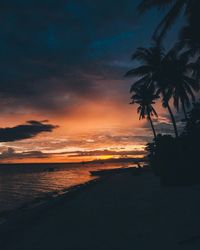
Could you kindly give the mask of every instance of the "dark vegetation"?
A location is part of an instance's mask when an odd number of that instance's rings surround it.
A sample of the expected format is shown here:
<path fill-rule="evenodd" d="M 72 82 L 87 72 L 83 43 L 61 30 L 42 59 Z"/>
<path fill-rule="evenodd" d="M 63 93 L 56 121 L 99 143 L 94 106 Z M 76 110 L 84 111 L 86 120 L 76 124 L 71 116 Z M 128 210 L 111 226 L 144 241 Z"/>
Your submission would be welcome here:
<path fill-rule="evenodd" d="M 138 66 L 128 71 L 125 75 L 134 77 L 134 82 L 131 87 L 130 91 L 132 95 L 130 103 L 138 105 L 137 111 L 140 119 L 148 118 L 154 137 L 153 142 L 147 144 L 149 163 L 154 173 L 159 176 L 162 184 L 167 185 L 183 185 L 200 183 L 200 152 L 199 148 L 200 136 L 200 103 L 197 101 L 200 88 L 200 31 L 199 27 L 200 19 L 200 0 L 143 0 L 138 8 L 141 13 L 148 10 L 153 7 L 163 8 L 164 7 L 169 8 L 167 13 L 158 25 L 152 36 L 153 46 L 147 48 L 139 47 L 132 56 L 132 60 L 136 61 Z M 157 134 L 154 124 L 154 120 L 157 119 L 158 115 L 154 107 L 157 100 L 161 101 L 162 105 L 168 113 L 174 130 L 174 136 L 171 134 Z M 181 13 L 185 18 L 185 25 L 181 28 L 179 39 L 172 48 L 166 51 L 162 44 L 167 32 L 173 25 L 177 18 Z M 181 111 L 183 117 L 184 129 L 182 129 L 177 125 L 176 118 L 176 113 Z"/>
<path fill-rule="evenodd" d="M 199 154 L 200 152 L 199 148 L 200 136 L 200 103 L 195 103 L 193 108 L 188 114 L 188 118 L 185 124 L 184 130 L 177 139 L 169 135 L 158 135 L 156 139 L 151 143 L 147 144 L 147 148 L 149 160 L 150 165 L 154 173 L 161 178 L 161 183 L 174 185 L 179 184 L 191 184 L 200 183 L 200 166 L 199 162 L 200 158 Z"/>

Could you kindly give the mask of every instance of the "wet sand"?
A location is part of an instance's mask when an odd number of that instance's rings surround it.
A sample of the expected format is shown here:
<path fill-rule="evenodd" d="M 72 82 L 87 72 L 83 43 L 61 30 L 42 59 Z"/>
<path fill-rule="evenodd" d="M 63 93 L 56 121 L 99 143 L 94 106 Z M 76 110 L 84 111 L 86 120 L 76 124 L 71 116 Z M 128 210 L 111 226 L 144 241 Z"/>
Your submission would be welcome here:
<path fill-rule="evenodd" d="M 23 215 L 19 215 L 17 219 L 13 219 L 6 223 L 0 225 L 0 250 L 53 250 L 57 249 L 64 250 L 124 250 L 129 249 L 144 250 L 148 249 L 157 250 L 189 249 L 187 250 L 200 249 L 200 186 L 171 188 L 167 187 L 160 187 L 159 180 L 150 173 L 152 172 L 146 172 L 136 176 L 131 173 L 126 173 L 115 175 L 92 184 L 83 190 L 77 192 L 69 198 L 69 196 L 63 197 L 43 208 L 35 208 Z"/>

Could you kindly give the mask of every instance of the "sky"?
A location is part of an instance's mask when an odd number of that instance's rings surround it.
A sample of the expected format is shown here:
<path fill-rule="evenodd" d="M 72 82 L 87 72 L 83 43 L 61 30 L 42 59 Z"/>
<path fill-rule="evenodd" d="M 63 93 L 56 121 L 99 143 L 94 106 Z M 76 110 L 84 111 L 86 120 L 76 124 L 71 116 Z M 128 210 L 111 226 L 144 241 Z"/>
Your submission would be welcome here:
<path fill-rule="evenodd" d="M 145 144 L 152 139 L 152 133 L 146 121 L 139 121 L 135 106 L 130 105 L 130 96 L 129 89 L 134 80 L 123 76 L 134 64 L 131 60 L 131 55 L 138 46 L 150 46 L 152 33 L 164 13 L 153 10 L 142 16 L 138 15 L 136 8 L 139 2 L 138 0 L 100 0 L 0 0 L 0 104 L 1 108 L 0 123 L 0 162 L 72 162 L 114 158 L 138 158 L 144 155 Z M 158 129 L 163 128 L 167 131 L 171 131 L 171 125 L 165 112 L 158 103 L 157 108 L 161 119 L 155 122 Z M 169 33 L 165 46 L 170 47 L 176 39 L 177 32 L 176 27 Z"/>

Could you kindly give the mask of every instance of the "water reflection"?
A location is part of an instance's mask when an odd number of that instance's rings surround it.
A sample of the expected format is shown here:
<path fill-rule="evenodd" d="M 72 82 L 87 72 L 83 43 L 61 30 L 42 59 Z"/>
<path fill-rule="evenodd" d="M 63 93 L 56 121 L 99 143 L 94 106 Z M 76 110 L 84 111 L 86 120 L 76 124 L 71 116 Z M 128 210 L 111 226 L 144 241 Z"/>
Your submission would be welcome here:
<path fill-rule="evenodd" d="M 43 197 L 50 194 L 54 193 L 58 193 L 64 189 L 76 185 L 83 183 L 90 180 L 95 177 L 90 176 L 89 171 L 108 168 L 106 169 L 114 168 L 118 167 L 127 166 L 127 164 L 112 164 L 87 164 L 89 165 L 76 164 L 20 164 L 5 166 L 0 166 L 0 212 L 4 210 L 9 210 L 18 207 L 35 199 L 39 197 Z"/>

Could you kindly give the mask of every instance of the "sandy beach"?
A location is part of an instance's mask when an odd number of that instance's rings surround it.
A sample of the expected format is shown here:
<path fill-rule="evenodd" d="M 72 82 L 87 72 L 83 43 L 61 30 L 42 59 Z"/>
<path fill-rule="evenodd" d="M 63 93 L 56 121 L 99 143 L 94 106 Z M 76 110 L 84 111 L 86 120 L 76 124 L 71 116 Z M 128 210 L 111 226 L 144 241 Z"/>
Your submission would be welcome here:
<path fill-rule="evenodd" d="M 117 174 L 91 185 L 77 193 L 70 198 L 64 196 L 44 209 L 34 208 L 23 216 L 23 213 L 18 217 L 0 225 L 0 250 L 42 250 L 46 249 L 51 250 L 55 249 L 66 250 L 123 250 L 130 249 L 143 250 L 150 249 L 154 250 L 185 249 L 191 250 L 196 249 L 200 249 L 200 199 L 199 195 L 200 191 L 200 186 L 171 188 L 167 187 L 160 187 L 159 179 L 153 176 L 152 172 L 147 172 L 137 176 L 130 173 Z"/>

